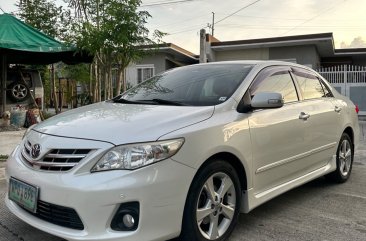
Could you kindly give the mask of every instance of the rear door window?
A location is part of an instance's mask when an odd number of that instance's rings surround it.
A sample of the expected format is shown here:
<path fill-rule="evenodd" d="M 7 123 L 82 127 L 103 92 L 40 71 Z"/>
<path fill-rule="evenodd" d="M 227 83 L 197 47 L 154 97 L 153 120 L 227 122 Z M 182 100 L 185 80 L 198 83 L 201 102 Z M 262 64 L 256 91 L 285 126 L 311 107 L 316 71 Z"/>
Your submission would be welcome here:
<path fill-rule="evenodd" d="M 333 97 L 333 95 L 326 85 L 320 80 L 319 80 L 323 88 L 323 89 L 325 96 L 323 97 Z"/>
<path fill-rule="evenodd" d="M 325 93 L 322 85 L 317 77 L 309 73 L 301 72 L 297 72 L 297 71 L 293 73 L 296 79 L 297 80 L 302 93 L 302 95 L 305 100 L 308 99 L 312 99 L 326 97 L 326 93 Z"/>

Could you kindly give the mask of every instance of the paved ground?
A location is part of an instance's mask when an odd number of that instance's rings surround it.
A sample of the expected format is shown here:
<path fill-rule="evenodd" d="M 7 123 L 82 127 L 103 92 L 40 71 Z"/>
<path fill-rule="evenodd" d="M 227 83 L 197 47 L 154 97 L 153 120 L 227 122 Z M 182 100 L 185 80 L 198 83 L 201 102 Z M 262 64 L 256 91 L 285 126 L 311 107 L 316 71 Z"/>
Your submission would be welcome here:
<path fill-rule="evenodd" d="M 357 241 L 366 240 L 366 163 L 364 160 L 355 162 L 352 175 L 349 181 L 344 184 L 333 184 L 322 178 L 314 181 L 291 191 L 278 197 L 259 207 L 248 214 L 240 216 L 238 228 L 235 229 L 230 241 L 273 240 L 283 241 L 288 240 L 341 241 L 348 240 Z"/>
<path fill-rule="evenodd" d="M 352 175 L 348 182 L 344 184 L 333 184 L 322 178 L 316 180 L 284 194 L 257 208 L 250 213 L 241 215 L 238 224 L 229 241 L 276 240 L 281 241 L 301 241 L 305 240 L 328 241 L 366 241 L 366 128 L 366 123 L 362 123 L 362 144 L 356 152 Z M 18 219 L 8 211 L 3 202 L 5 195 L 6 188 L 3 180 L 1 180 L 1 171 L 2 167 L 0 162 L 0 241 L 10 240 L 43 241 L 61 241 L 62 239 L 55 237 L 37 230 Z"/>
<path fill-rule="evenodd" d="M 0 155 L 8 155 L 12 152 L 15 147 L 21 140 L 24 134 L 25 130 L 21 130 L 23 131 L 16 131 L 0 132 Z"/>
<path fill-rule="evenodd" d="M 5 167 L 5 162 L 1 162 L 0 160 L 0 184 L 1 182 L 5 177 L 4 169 Z"/>

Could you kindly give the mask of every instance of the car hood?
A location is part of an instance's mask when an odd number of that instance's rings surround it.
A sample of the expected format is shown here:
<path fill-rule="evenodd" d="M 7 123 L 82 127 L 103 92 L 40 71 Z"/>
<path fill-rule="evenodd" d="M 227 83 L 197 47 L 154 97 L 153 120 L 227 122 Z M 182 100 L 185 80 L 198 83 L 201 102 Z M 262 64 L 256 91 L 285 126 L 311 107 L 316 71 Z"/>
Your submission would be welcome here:
<path fill-rule="evenodd" d="M 149 105 L 126 104 L 107 102 L 102 102 L 71 110 L 58 115 L 36 125 L 32 130 L 42 133 L 52 135 L 67 137 L 89 139 L 103 141 L 112 143 L 116 145 L 128 143 L 151 141 L 157 140 L 161 136 L 173 131 L 205 120 L 211 117 L 214 111 L 214 106 L 197 107 L 183 106 Z"/>

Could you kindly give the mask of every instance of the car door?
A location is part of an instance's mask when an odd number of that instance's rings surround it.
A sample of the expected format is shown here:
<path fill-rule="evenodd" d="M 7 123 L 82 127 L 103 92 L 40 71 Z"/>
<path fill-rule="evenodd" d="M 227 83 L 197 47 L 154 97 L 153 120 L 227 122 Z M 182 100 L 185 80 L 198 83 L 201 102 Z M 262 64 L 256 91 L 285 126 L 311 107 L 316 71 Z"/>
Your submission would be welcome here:
<path fill-rule="evenodd" d="M 246 95 L 252 98 L 256 93 L 263 92 L 278 92 L 282 94 L 284 98 L 284 104 L 281 108 L 271 109 L 262 109 L 252 111 L 249 116 L 249 124 L 252 143 L 253 167 L 253 183 L 257 193 L 264 191 L 281 184 L 300 175 L 307 166 L 301 160 L 301 154 L 304 153 L 304 145 L 309 141 L 305 132 L 305 122 L 299 118 L 301 111 L 302 103 L 301 103 L 288 67 L 272 67 L 263 70 L 253 82 L 250 87 Z"/>
<path fill-rule="evenodd" d="M 308 155 L 307 161 L 309 166 L 309 170 L 314 170 L 327 164 L 336 152 L 337 142 L 339 141 L 340 135 L 339 125 L 341 108 L 335 106 L 335 102 L 332 94 L 316 75 L 306 70 L 298 68 L 294 68 L 292 73 L 301 93 L 302 99 L 302 109 L 305 114 L 309 116 L 307 120 L 304 123 L 306 138 L 312 140 L 305 143 L 305 147 L 309 155 Z"/>

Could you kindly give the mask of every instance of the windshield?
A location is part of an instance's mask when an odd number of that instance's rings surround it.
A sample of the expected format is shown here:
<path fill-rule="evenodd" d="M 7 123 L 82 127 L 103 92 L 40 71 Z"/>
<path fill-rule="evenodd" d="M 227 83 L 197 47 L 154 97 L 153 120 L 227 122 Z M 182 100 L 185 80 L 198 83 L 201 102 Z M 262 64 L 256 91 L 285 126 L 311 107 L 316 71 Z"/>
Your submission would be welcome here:
<path fill-rule="evenodd" d="M 208 65 L 195 65 L 183 67 L 159 74 L 132 88 L 119 97 L 114 100 L 117 102 L 122 100 L 126 103 L 174 104 L 179 105 L 202 106 L 217 105 L 227 100 L 235 91 L 245 78 L 252 68 L 252 65 L 230 64 L 212 64 Z"/>

